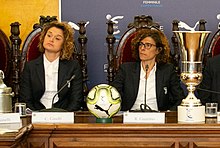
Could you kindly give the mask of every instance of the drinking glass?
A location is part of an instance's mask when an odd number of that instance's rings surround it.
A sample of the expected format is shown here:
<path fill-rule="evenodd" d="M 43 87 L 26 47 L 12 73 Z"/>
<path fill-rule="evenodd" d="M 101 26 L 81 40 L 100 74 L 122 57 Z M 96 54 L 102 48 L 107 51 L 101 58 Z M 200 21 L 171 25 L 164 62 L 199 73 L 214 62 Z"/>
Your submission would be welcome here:
<path fill-rule="evenodd" d="M 14 112 L 17 113 L 21 114 L 19 115 L 22 116 L 26 115 L 26 103 L 15 103 L 15 108 Z"/>
<path fill-rule="evenodd" d="M 218 103 L 206 103 L 206 117 L 217 117 L 218 105 Z"/>

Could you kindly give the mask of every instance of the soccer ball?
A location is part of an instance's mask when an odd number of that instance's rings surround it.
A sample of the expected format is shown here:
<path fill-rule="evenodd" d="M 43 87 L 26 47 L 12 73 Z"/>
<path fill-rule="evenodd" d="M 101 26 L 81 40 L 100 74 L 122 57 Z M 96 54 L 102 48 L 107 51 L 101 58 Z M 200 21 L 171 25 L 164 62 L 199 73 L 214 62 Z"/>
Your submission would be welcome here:
<path fill-rule="evenodd" d="M 86 99 L 86 103 L 88 108 L 90 112 L 98 118 L 110 118 L 117 113 L 118 113 L 121 107 L 121 97 L 118 91 L 114 87 L 107 84 L 100 84 L 94 87 L 90 90 Z"/>

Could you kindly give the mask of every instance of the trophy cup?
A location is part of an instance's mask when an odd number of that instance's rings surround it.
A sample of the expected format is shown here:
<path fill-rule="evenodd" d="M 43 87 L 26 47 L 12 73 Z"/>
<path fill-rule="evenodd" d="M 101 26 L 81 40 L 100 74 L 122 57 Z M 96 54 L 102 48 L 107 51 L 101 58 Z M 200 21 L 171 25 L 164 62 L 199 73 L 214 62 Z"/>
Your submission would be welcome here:
<path fill-rule="evenodd" d="M 197 99 L 194 93 L 195 89 L 196 91 L 196 86 L 198 86 L 201 82 L 203 77 L 202 74 L 202 55 L 205 43 L 207 38 L 210 33 L 210 31 L 196 31 L 190 30 L 192 31 L 173 31 L 177 37 L 181 47 L 181 52 L 180 50 L 181 56 L 181 73 L 180 78 L 181 76 L 181 81 L 187 86 L 188 94 L 188 96 L 184 99 L 183 99 L 181 103 L 178 107 L 178 122 L 204 122 L 205 120 L 205 106 L 202 105 L 199 99 Z"/>

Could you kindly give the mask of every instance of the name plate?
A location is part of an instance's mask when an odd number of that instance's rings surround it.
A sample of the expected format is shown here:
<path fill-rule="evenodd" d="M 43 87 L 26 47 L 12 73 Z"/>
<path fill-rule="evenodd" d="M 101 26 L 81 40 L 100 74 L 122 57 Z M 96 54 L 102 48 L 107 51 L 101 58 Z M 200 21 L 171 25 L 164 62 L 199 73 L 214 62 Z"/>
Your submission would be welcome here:
<path fill-rule="evenodd" d="M 0 126 L 0 134 L 2 134 L 12 132 L 18 132 L 21 127 L 22 127 L 22 123 L 20 122 L 18 123 L 1 123 Z"/>
<path fill-rule="evenodd" d="M 217 122 L 220 122 L 220 112 L 217 112 Z"/>
<path fill-rule="evenodd" d="M 17 123 L 21 122 L 20 118 L 20 114 L 18 113 L 4 113 L 0 114 L 0 123 Z"/>
<path fill-rule="evenodd" d="M 165 123 L 165 113 L 161 113 L 157 112 L 159 113 L 145 112 L 124 112 L 123 117 L 123 123 Z"/>
<path fill-rule="evenodd" d="M 32 115 L 32 123 L 74 123 L 74 112 L 33 112 Z"/>

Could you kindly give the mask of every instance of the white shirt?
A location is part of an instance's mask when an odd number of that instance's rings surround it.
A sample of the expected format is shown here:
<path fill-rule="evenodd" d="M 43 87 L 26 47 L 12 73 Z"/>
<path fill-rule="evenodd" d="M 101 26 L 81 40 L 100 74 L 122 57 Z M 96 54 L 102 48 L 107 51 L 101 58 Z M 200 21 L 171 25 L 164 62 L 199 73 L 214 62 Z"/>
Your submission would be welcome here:
<path fill-rule="evenodd" d="M 145 75 L 146 77 L 146 72 L 143 68 L 141 62 L 141 69 L 140 76 L 139 87 L 137 97 L 135 102 L 131 110 L 140 110 L 140 105 L 143 104 L 144 104 L 145 96 L 145 83 L 147 83 L 146 86 L 146 104 L 153 110 L 158 110 L 158 108 L 156 96 L 156 81 L 155 77 L 156 73 L 156 64 L 155 64 L 148 77 L 146 81 Z"/>
<path fill-rule="evenodd" d="M 41 103 L 47 108 L 51 108 L 52 106 L 52 99 L 57 92 L 58 75 L 59 59 L 60 58 L 58 58 L 52 62 L 48 61 L 44 54 L 43 58 L 44 60 L 45 79 L 45 90 L 44 94 L 40 100 Z M 54 103 L 58 101 L 58 96 L 56 96 L 54 102 Z"/>

